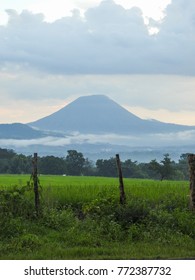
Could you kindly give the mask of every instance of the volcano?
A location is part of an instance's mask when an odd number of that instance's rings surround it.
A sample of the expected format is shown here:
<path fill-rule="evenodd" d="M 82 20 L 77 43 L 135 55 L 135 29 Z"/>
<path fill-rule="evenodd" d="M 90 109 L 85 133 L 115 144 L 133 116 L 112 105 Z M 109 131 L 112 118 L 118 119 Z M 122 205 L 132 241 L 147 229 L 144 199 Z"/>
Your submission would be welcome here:
<path fill-rule="evenodd" d="M 75 132 L 85 134 L 112 134 L 135 135 L 157 133 L 166 133 L 190 130 L 194 130 L 195 127 L 161 122 L 154 120 L 144 120 L 133 114 L 106 96 L 102 95 L 94 95 L 90 96 L 83 96 L 78 98 L 58 111 L 50 115 L 28 124 L 29 125 L 40 130 L 55 131 L 66 133 L 73 133 Z"/>

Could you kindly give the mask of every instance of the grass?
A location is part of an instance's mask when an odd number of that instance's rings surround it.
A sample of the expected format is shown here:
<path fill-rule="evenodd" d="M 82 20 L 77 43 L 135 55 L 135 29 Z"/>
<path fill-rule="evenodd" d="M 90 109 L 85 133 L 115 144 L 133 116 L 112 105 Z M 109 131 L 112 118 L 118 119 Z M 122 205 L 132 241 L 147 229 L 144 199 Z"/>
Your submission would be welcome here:
<path fill-rule="evenodd" d="M 118 194 L 118 178 L 93 177 L 61 176 L 56 176 L 42 175 L 39 177 L 43 195 L 48 196 L 54 200 L 60 200 L 68 202 L 77 201 L 89 201 L 95 198 L 100 193 L 104 192 L 109 194 L 110 192 Z M 132 195 L 134 197 L 145 198 L 156 201 L 157 200 L 161 200 L 163 197 L 169 195 L 182 197 L 185 201 L 188 194 L 189 196 L 189 183 L 185 181 L 164 181 L 140 179 L 124 179 L 125 190 L 128 195 Z M 30 175 L 0 175 L 0 189 L 6 187 L 20 186 L 24 186 L 30 179 Z"/>
<path fill-rule="evenodd" d="M 161 181 L 134 179 L 125 179 L 124 182 L 127 199 L 125 206 L 119 204 L 118 178 L 86 177 L 40 176 L 41 190 L 41 212 L 39 217 L 35 217 L 34 206 L 33 188 L 25 187 L 31 176 L 25 175 L 0 175 L 0 259 L 174 259 L 195 258 L 195 214 L 188 209 L 189 182 L 182 181 Z"/>

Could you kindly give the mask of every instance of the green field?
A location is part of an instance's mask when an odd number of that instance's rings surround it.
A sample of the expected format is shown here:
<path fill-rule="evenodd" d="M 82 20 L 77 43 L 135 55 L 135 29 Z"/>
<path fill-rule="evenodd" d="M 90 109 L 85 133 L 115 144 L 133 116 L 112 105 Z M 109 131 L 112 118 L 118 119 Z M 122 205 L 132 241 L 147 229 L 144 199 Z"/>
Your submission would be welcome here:
<path fill-rule="evenodd" d="M 41 204 L 39 217 L 35 216 L 33 186 L 29 183 L 30 175 L 0 175 L 0 259 L 7 259 L 176 259 L 181 259 L 195 258 L 195 213 L 189 210 L 189 182 L 183 181 L 159 181 L 135 179 L 124 179 L 126 198 L 126 205 L 120 205 L 119 200 L 118 178 L 86 177 L 40 176 L 40 200 Z"/>

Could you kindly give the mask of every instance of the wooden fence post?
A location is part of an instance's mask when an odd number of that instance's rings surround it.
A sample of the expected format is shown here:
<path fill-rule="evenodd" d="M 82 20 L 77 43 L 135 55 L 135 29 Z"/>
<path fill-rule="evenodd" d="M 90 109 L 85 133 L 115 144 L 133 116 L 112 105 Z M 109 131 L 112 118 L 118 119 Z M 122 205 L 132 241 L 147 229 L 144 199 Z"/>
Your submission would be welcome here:
<path fill-rule="evenodd" d="M 195 210 L 195 154 L 189 154 L 188 156 L 188 160 L 190 175 L 190 208 L 193 210 Z"/>
<path fill-rule="evenodd" d="M 123 204 L 125 203 L 126 199 L 124 189 L 123 179 L 121 165 L 119 154 L 116 154 L 117 169 L 118 169 L 119 182 L 120 198 L 120 203 Z"/>
<path fill-rule="evenodd" d="M 39 199 L 39 195 L 38 180 L 38 174 L 37 169 L 38 171 L 37 164 L 37 153 L 34 153 L 33 164 L 33 181 L 34 187 L 35 203 L 35 208 L 36 214 L 38 217 L 39 211 L 40 202 Z"/>

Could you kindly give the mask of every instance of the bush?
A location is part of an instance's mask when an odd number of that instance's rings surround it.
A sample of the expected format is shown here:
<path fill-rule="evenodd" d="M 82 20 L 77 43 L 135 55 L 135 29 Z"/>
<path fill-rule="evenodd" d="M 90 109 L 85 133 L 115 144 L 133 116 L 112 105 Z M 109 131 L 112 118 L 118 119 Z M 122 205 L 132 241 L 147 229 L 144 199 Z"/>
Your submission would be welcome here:
<path fill-rule="evenodd" d="M 110 195 L 109 197 L 106 197 L 105 194 L 100 194 L 97 198 L 86 204 L 84 204 L 82 210 L 85 216 L 94 217 L 92 218 L 100 219 L 114 214 L 115 210 L 118 206 L 119 204 L 114 195 Z"/>
<path fill-rule="evenodd" d="M 32 251 L 37 249 L 41 246 L 42 242 L 41 241 L 37 235 L 28 233 L 29 234 L 24 234 L 17 238 L 13 240 L 12 245 L 11 243 L 12 248 L 16 249 L 17 250 L 25 250 Z"/>
<path fill-rule="evenodd" d="M 14 218 L 10 215 L 9 217 L 7 216 L 3 218 L 1 216 L 0 223 L 0 234 L 1 238 L 6 238 L 4 239 L 12 238 L 18 236 L 23 233 L 24 229 L 22 220 L 20 219 L 22 218 Z"/>
<path fill-rule="evenodd" d="M 53 229 L 68 228 L 75 224 L 76 220 L 76 219 L 71 209 L 60 210 L 54 209 L 56 208 L 48 209 L 50 208 L 45 208 L 42 213 L 41 222 L 43 225 Z"/>
<path fill-rule="evenodd" d="M 122 225 L 123 228 L 128 228 L 131 224 L 135 223 L 139 223 L 148 215 L 149 211 L 149 203 L 146 201 L 142 199 L 136 199 L 138 198 L 134 199 L 131 199 L 127 204 L 123 205 L 119 205 L 119 206 L 115 208 L 115 212 L 114 213 L 115 219 L 118 223 Z"/>
<path fill-rule="evenodd" d="M 31 209 L 35 209 L 31 199 L 25 194 L 28 190 L 27 186 L 19 188 L 20 187 L 14 187 L 10 190 L 11 189 L 5 190 L 0 190 L 0 205 L 1 215 L 5 216 L 9 216 L 11 215 L 14 217 L 30 217 L 34 216 L 34 211 Z"/>

